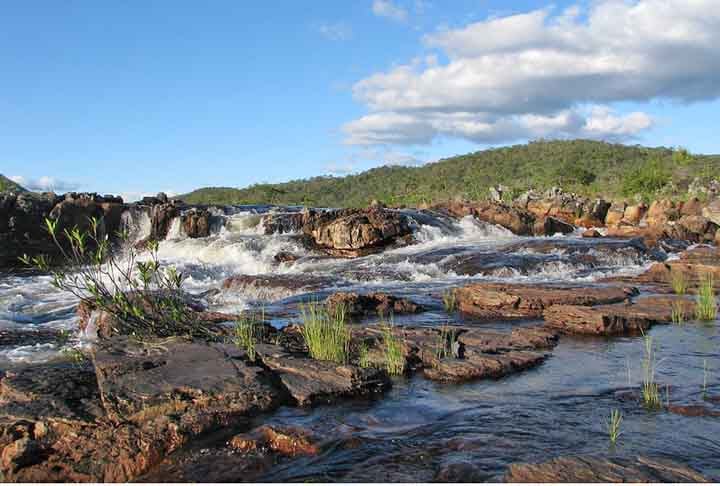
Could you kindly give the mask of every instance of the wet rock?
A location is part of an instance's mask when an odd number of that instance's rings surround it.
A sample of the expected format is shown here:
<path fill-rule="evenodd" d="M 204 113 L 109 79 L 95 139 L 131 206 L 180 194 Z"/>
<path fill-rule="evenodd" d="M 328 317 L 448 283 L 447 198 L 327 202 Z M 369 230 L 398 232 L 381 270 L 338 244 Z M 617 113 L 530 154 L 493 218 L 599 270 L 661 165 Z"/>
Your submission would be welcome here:
<path fill-rule="evenodd" d="M 270 235 L 273 234 L 296 233 L 301 232 L 304 222 L 304 217 L 303 213 L 297 212 L 291 213 L 271 213 L 263 216 L 261 220 L 262 225 L 266 234 Z"/>
<path fill-rule="evenodd" d="M 591 307 L 572 305 L 554 305 L 546 309 L 543 315 L 547 326 L 551 327 L 570 334 L 602 335 L 606 336 L 619 335 L 636 335 L 648 329 L 654 324 L 672 322 L 673 303 L 681 305 L 686 316 L 691 316 L 694 309 L 694 302 L 681 297 L 676 298 L 666 297 L 644 297 L 631 304 L 600 305 Z"/>
<path fill-rule="evenodd" d="M 485 318 L 529 318 L 542 316 L 544 310 L 554 305 L 561 304 L 588 306 L 606 303 L 621 302 L 636 293 L 636 289 L 607 287 L 542 286 L 534 285 L 514 284 L 477 283 L 458 288 L 456 292 L 459 308 L 463 312 Z"/>
<path fill-rule="evenodd" d="M 366 209 L 350 209 L 319 212 L 312 210 L 304 214 L 303 233 L 311 239 L 316 247 L 329 254 L 338 257 L 356 257 L 378 252 L 393 244 L 407 242 L 413 233 L 408 218 L 401 213 L 380 208 L 370 208 Z"/>
<path fill-rule="evenodd" d="M 666 409 L 671 413 L 688 417 L 720 417 L 720 411 L 701 405 L 671 405 Z"/>
<path fill-rule="evenodd" d="M 643 203 L 635 205 L 631 205 L 626 207 L 623 215 L 622 222 L 629 225 L 637 226 L 645 215 L 647 211 L 647 206 Z"/>
<path fill-rule="evenodd" d="M 453 461 L 441 466 L 434 479 L 435 482 L 446 483 L 478 483 L 485 482 L 492 477 L 480 467 L 467 461 Z"/>
<path fill-rule="evenodd" d="M 499 354 L 492 354 L 480 353 L 471 348 L 466 348 L 464 359 L 453 359 L 441 360 L 433 367 L 424 369 L 424 376 L 432 380 L 450 382 L 461 382 L 489 378 L 496 379 L 538 366 L 547 358 L 547 354 L 527 351 L 511 351 Z"/>
<path fill-rule="evenodd" d="M 518 235 L 532 235 L 536 218 L 528 211 L 500 203 L 484 202 L 476 204 L 471 210 L 471 214 L 478 220 L 497 225 L 507 229 Z"/>
<path fill-rule="evenodd" d="M 423 308 L 417 304 L 407 299 L 397 297 L 383 293 L 360 294 L 353 292 L 336 292 L 328 297 L 325 302 L 327 308 L 330 312 L 342 308 L 348 316 L 359 317 L 371 314 L 376 314 L 384 316 L 388 316 L 394 314 L 406 314 L 422 312 Z"/>
<path fill-rule="evenodd" d="M 307 456 L 313 456 L 319 454 L 319 447 L 308 431 L 294 427 L 284 427 L 280 428 L 264 425 L 248 433 L 235 435 L 228 442 L 228 446 L 234 450 L 245 453 L 266 450 L 286 457 Z"/>
<path fill-rule="evenodd" d="M 687 467 L 670 461 L 639 456 L 634 458 L 605 458 L 589 456 L 562 456 L 544 463 L 534 464 L 511 464 L 504 478 L 505 482 L 559 483 L 564 482 L 576 483 L 645 482 L 657 483 L 670 482 L 708 482 L 703 476 Z"/>
<path fill-rule="evenodd" d="M 278 263 L 291 263 L 296 261 L 301 258 L 293 253 L 282 251 L 273 256 L 273 260 Z"/>
<path fill-rule="evenodd" d="M 166 238 L 173 220 L 180 215 L 181 207 L 173 202 L 163 203 L 152 205 L 149 210 L 151 223 L 151 232 L 148 240 L 162 241 Z"/>
<path fill-rule="evenodd" d="M 199 238 L 208 237 L 210 234 L 210 221 L 211 215 L 209 211 L 205 209 L 200 209 L 194 208 L 184 213 L 181 217 L 181 223 L 184 233 L 190 238 Z"/>
<path fill-rule="evenodd" d="M 571 224 L 565 222 L 559 219 L 552 217 L 545 217 L 535 223 L 533 231 L 535 235 L 546 236 L 552 236 L 559 233 L 562 234 L 569 234 L 575 232 L 575 227 Z"/>
<path fill-rule="evenodd" d="M 238 275 L 227 278 L 223 283 L 223 289 L 250 295 L 262 300 L 275 300 L 339 285 L 341 282 L 328 277 L 321 277 L 308 274 L 293 274 L 289 275 L 273 274 L 266 275 Z"/>
<path fill-rule="evenodd" d="M 0 346 L 23 346 L 37 344 L 41 344 L 57 342 L 62 342 L 68 337 L 59 330 L 51 329 L 46 329 L 40 328 L 38 329 L 0 329 Z"/>

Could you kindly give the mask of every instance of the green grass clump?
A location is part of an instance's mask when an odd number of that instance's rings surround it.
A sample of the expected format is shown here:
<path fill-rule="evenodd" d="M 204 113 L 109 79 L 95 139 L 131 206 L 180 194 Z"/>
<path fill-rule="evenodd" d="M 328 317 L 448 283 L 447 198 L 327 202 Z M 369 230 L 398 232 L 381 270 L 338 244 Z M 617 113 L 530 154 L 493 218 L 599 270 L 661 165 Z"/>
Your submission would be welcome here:
<path fill-rule="evenodd" d="M 655 373 L 657 364 L 655 357 L 655 351 L 652 337 L 648 335 L 644 335 L 644 356 L 642 364 L 643 370 L 643 380 L 641 392 L 642 402 L 646 409 L 651 410 L 655 410 L 660 409 L 662 404 L 658 385 L 655 380 Z"/>
<path fill-rule="evenodd" d="M 390 375 L 403 375 L 405 368 L 405 361 L 402 343 L 400 339 L 393 334 L 393 325 L 389 323 L 387 324 L 381 325 L 383 337 L 385 365 L 386 369 Z"/>
<path fill-rule="evenodd" d="M 368 344 L 364 343 L 359 346 L 358 352 L 358 363 L 361 368 L 369 368 L 373 366 L 373 364 L 369 356 L 369 349 Z"/>
<path fill-rule="evenodd" d="M 616 409 L 611 411 L 610 417 L 608 423 L 608 433 L 611 444 L 615 444 L 621 433 L 620 429 L 623 418 L 621 412 Z"/>
<path fill-rule="evenodd" d="M 670 272 L 670 282 L 674 292 L 678 295 L 682 295 L 686 294 L 688 285 L 687 279 L 684 273 L 680 271 L 674 270 Z"/>
<path fill-rule="evenodd" d="M 672 322 L 675 324 L 680 325 L 684 323 L 686 319 L 685 309 L 682 302 L 675 301 L 672 305 L 671 316 Z"/>
<path fill-rule="evenodd" d="M 233 341 L 236 346 L 245 350 L 250 361 L 255 361 L 256 357 L 256 348 L 257 336 L 256 325 L 254 321 L 244 316 L 236 321 L 233 330 Z"/>
<path fill-rule="evenodd" d="M 448 313 L 452 313 L 456 311 L 457 307 L 457 299 L 456 294 L 454 289 L 443 291 L 442 298 L 445 310 Z"/>
<path fill-rule="evenodd" d="M 300 306 L 303 323 L 302 333 L 310 355 L 314 359 L 330 361 L 343 364 L 348 362 L 351 334 L 350 330 L 346 323 L 346 312 L 344 306 L 335 306 L 330 314 L 320 303 L 310 303 Z"/>
<path fill-rule="evenodd" d="M 440 327 L 440 333 L 438 334 L 438 338 L 436 346 L 435 356 L 439 361 L 447 357 L 453 357 L 453 344 L 455 340 L 456 331 L 453 327 L 446 325 Z"/>
<path fill-rule="evenodd" d="M 701 277 L 697 295 L 697 298 L 695 310 L 695 318 L 701 321 L 714 321 L 717 317 L 717 305 L 714 284 L 714 279 L 711 274 L 707 274 Z"/>

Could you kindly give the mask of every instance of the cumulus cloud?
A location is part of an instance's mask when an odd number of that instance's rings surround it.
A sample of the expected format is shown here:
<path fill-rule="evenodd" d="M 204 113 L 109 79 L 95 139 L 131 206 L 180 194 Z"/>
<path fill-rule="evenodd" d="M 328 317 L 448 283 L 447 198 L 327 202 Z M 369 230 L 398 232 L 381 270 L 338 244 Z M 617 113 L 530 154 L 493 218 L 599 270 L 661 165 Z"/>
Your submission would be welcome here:
<path fill-rule="evenodd" d="M 28 190 L 39 192 L 65 192 L 77 190 L 80 186 L 80 184 L 62 180 L 48 176 L 43 176 L 37 179 L 29 179 L 22 176 L 11 176 L 10 179 Z"/>
<path fill-rule="evenodd" d="M 373 14 L 379 17 L 389 18 L 389 19 L 400 22 L 405 22 L 408 17 L 408 12 L 403 8 L 394 4 L 391 0 L 374 0 L 372 4 L 372 10 Z"/>
<path fill-rule="evenodd" d="M 344 41 L 349 40 L 353 37 L 353 32 L 351 27 L 343 22 L 336 22 L 334 23 L 324 23 L 319 25 L 318 28 L 319 33 L 329 40 L 336 41 Z"/>
<path fill-rule="evenodd" d="M 370 113 L 343 126 L 349 144 L 393 143 L 428 143 L 438 136 L 451 136 L 489 143 L 523 138 L 575 136 L 598 138 L 631 138 L 652 125 L 650 117 L 643 113 L 616 114 L 607 106 L 620 101 L 643 102 L 660 99 L 688 102 L 714 99 L 720 96 L 720 12 L 716 0 L 597 0 L 587 12 L 576 6 L 560 11 L 550 8 L 485 20 L 457 29 L 448 29 L 425 36 L 424 44 L 441 52 L 444 63 L 434 56 L 427 56 L 370 76 L 356 83 L 353 88 L 354 97 L 367 106 Z"/>

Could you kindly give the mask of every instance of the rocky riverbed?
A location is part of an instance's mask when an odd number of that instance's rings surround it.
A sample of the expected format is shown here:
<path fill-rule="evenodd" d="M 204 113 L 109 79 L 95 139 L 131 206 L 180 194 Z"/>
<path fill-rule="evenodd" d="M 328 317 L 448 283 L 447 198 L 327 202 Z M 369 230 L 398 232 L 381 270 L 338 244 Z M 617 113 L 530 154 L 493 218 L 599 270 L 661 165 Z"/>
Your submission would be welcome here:
<path fill-rule="evenodd" d="M 588 201 L 556 191 L 546 195 L 528 195 L 516 202 L 453 203 L 426 209 L 311 210 L 267 207 L 188 207 L 160 196 L 130 206 L 114 198 L 91 195 L 46 196 L 38 202 L 7 196 L 0 205 L 3 271 L 0 281 L 0 478 L 7 481 L 67 480 L 72 481 L 487 481 L 699 481 L 720 479 L 720 381 L 719 323 L 694 320 L 697 287 L 705 274 L 720 277 L 720 254 L 715 246 L 718 224 L 713 204 L 656 202 L 648 206 Z M 46 236 L 29 225 L 30 219 L 52 215 L 67 225 L 83 225 L 87 214 L 102 218 L 107 234 L 123 228 L 132 236 L 129 244 L 141 249 L 149 239 L 160 239 L 159 258 L 185 273 L 188 310 L 225 337 L 210 343 L 178 336 L 137 339 L 124 333 L 120 324 L 52 287 L 48 276 L 17 269 L 16 252 L 49 251 Z M 347 309 L 351 339 L 346 363 L 311 359 L 302 332 L 301 303 Z M 250 312 L 265 317 L 253 357 L 230 339 L 235 318 Z M 649 411 L 641 402 L 641 388 L 647 336 L 654 352 L 661 405 Z M 387 340 L 399 343 L 403 373 L 389 374 Z M 622 412 L 621 436 L 613 445 L 607 435 L 611 410 Z M 671 277 L 682 273 L 687 289 L 683 296 L 672 291 Z M 684 323 L 671 324 L 680 311 Z"/>

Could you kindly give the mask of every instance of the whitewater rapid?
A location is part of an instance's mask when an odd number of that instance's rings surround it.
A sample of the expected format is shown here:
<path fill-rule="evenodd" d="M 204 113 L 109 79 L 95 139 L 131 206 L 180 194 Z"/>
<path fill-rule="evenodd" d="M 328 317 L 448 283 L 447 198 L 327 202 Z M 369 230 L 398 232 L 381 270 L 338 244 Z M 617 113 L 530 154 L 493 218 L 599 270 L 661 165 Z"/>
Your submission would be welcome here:
<path fill-rule="evenodd" d="M 480 222 L 470 216 L 457 220 L 430 212 L 404 211 L 414 228 L 414 244 L 355 259 L 332 258 L 304 247 L 296 234 L 265 234 L 261 216 L 269 211 L 296 211 L 298 208 L 236 207 L 214 212 L 210 237 L 191 239 L 184 234 L 178 217 L 171 224 L 167 239 L 160 243 L 158 254 L 163 264 L 174 266 L 186 276 L 184 284 L 187 291 L 203 298 L 211 310 L 233 313 L 260 306 L 281 309 L 287 298 L 296 301 L 315 299 L 337 289 L 349 289 L 355 291 L 385 291 L 408 296 L 426 295 L 473 280 L 492 280 L 546 282 L 591 281 L 611 275 L 640 273 L 650 262 L 645 256 L 587 249 L 590 243 L 576 235 L 536 238 L 519 237 L 502 228 Z M 74 332 L 77 328 L 76 297 L 52 287 L 50 276 L 0 274 L 0 330 L 62 329 Z M 68 347 L 83 345 L 78 338 L 66 344 L 49 343 L 0 346 L 0 363 L 35 362 L 47 360 Z M 283 276 L 300 283 L 297 289 L 272 291 L 258 288 L 222 289 L 222 283 L 234 275 Z M 125 217 L 124 222 L 134 242 L 150 235 L 150 220 L 142 213 Z M 557 242 L 557 249 L 537 251 L 521 244 L 537 240 Z M 302 281 L 310 278 L 326 282 L 322 289 L 305 290 Z M 283 251 L 298 258 L 293 262 L 277 262 L 275 256 Z M 575 241 L 584 245 L 574 249 Z"/>

